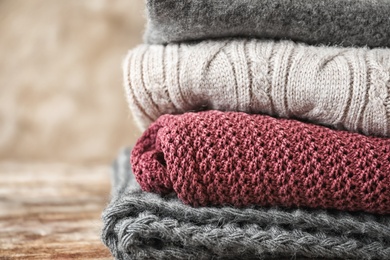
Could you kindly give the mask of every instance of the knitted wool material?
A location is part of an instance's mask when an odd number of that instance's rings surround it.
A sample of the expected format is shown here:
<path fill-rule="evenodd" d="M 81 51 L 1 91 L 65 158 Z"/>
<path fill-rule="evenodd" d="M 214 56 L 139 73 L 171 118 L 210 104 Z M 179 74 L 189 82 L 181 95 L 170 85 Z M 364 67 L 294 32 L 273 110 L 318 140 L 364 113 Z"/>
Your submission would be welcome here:
<path fill-rule="evenodd" d="M 296 44 L 290 41 L 277 42 L 252 40 L 234 40 L 230 41 L 206 41 L 195 44 L 143 45 L 130 52 L 124 64 L 125 87 L 130 108 L 139 126 L 144 129 L 163 114 L 175 114 L 204 109 L 268 114 L 274 116 L 288 118 L 296 118 L 341 129 L 377 136 L 390 137 L 390 49 L 341 48 L 308 46 L 304 44 Z"/>
<path fill-rule="evenodd" d="M 313 258 L 368 259 L 390 259 L 390 217 L 373 215 L 361 213 L 350 213 L 335 211 L 311 210 L 287 210 L 275 208 L 254 208 L 238 209 L 227 207 L 218 208 L 210 207 L 193 208 L 183 204 L 174 196 L 161 196 L 141 191 L 130 172 L 129 157 L 130 150 L 125 150 L 118 158 L 114 165 L 114 176 L 113 199 L 103 213 L 103 229 L 102 240 L 109 248 L 116 259 L 259 259 L 280 258 L 291 259 Z"/>
<path fill-rule="evenodd" d="M 375 47 L 386 46 L 390 47 L 390 2 L 386 0 L 261 0 L 180 0 L 147 0 L 148 26 L 145 38 L 149 43 L 167 43 L 175 41 L 182 41 L 226 37 L 253 37 L 279 39 L 289 39 L 314 44 L 333 44 L 347 46 L 366 46 Z"/>
<path fill-rule="evenodd" d="M 139 139 L 132 152 L 131 161 L 136 178 L 143 190 L 161 194 L 176 193 L 183 202 L 195 206 L 220 205 L 232 205 L 238 207 L 244 207 L 250 205 L 321 208 L 354 211 L 364 211 L 373 213 L 390 214 L 390 139 L 371 137 L 349 132 L 333 130 L 324 127 L 287 119 L 277 119 L 262 115 L 251 115 L 239 112 L 208 111 L 204 112 L 161 116 Z"/>

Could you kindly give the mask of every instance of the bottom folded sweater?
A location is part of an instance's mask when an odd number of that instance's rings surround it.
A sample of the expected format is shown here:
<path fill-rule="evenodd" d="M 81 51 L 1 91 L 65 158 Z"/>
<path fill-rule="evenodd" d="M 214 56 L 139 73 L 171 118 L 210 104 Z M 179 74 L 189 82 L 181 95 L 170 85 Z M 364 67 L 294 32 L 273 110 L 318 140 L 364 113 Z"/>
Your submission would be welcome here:
<path fill-rule="evenodd" d="M 112 199 L 102 216 L 104 224 L 102 237 L 103 241 L 117 259 L 257 259 L 290 257 L 299 258 L 303 257 L 316 258 L 390 259 L 390 217 L 363 213 L 350 213 L 339 211 L 269 208 L 254 207 L 242 209 L 237 209 L 230 207 L 205 207 L 193 208 L 184 204 L 174 195 L 161 196 L 142 191 L 136 182 L 129 165 L 130 149 L 125 149 L 114 162 Z"/>

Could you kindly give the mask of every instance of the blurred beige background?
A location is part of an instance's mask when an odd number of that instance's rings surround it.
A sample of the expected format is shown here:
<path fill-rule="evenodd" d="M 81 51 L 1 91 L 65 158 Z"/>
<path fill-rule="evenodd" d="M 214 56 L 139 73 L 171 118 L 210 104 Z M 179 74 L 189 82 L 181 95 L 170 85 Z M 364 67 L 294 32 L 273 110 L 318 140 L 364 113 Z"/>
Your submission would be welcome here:
<path fill-rule="evenodd" d="M 0 8 L 0 161 L 94 163 L 110 163 L 120 147 L 134 143 L 140 132 L 133 124 L 124 96 L 121 67 L 122 60 L 128 50 L 141 42 L 145 23 L 143 0 L 68 0 L 64 1 L 42 0 L 27 1 L 23 0 L 1 0 Z"/>

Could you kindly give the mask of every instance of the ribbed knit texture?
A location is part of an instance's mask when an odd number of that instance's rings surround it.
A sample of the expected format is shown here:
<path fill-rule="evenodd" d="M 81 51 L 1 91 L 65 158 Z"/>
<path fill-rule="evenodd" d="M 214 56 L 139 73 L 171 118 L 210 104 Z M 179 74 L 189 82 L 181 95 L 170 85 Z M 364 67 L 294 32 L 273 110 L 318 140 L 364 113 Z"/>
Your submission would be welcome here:
<path fill-rule="evenodd" d="M 144 129 L 161 115 L 169 113 L 175 114 L 206 109 L 259 113 L 288 118 L 296 118 L 341 129 L 372 135 L 390 137 L 390 49 L 316 47 L 285 41 L 278 42 L 251 40 L 232 40 L 230 41 L 206 41 L 195 44 L 143 45 L 129 52 L 124 64 L 124 80 L 129 105 L 139 126 Z"/>
<path fill-rule="evenodd" d="M 369 212 L 373 213 L 390 214 L 390 139 L 370 137 L 350 132 L 333 130 L 324 127 L 287 119 L 277 119 L 262 115 L 251 115 L 239 112 L 209 111 L 179 115 L 163 115 L 146 130 L 133 149 L 131 161 L 137 180 L 144 190 L 161 194 L 175 192 L 182 201 L 193 206 L 220 205 L 232 205 L 238 207 L 251 205 L 319 208 Z"/>
<path fill-rule="evenodd" d="M 237 36 L 279 39 L 290 39 L 313 44 L 334 44 L 346 46 L 368 46 L 373 47 L 390 46 L 390 2 L 386 0 L 222 0 L 147 0 L 148 20 L 148 28 L 145 38 L 150 43 L 165 43 L 175 41 L 183 41 Z"/>
<path fill-rule="evenodd" d="M 300 259 L 304 257 L 312 258 L 369 259 L 390 259 L 390 217 L 358 213 L 350 213 L 335 211 L 307 210 L 287 210 L 275 208 L 257 208 L 237 209 L 228 207 L 216 208 L 210 207 L 194 208 L 184 205 L 174 196 L 161 196 L 141 191 L 130 171 L 129 158 L 130 150 L 125 150 L 118 158 L 114 165 L 113 199 L 103 213 L 103 220 L 104 224 L 102 238 L 103 242 L 109 247 L 116 259 L 252 259 L 267 259 L 271 258 Z"/>

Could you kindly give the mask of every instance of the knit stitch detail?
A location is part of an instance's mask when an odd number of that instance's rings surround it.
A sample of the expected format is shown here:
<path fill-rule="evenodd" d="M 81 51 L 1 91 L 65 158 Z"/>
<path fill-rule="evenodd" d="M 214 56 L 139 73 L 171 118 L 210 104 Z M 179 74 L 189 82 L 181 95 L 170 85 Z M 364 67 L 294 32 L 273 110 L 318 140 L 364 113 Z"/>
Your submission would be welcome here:
<path fill-rule="evenodd" d="M 241 209 L 226 207 L 206 207 L 194 208 L 184 205 L 173 195 L 163 197 L 142 191 L 134 179 L 128 161 L 130 150 L 125 149 L 114 164 L 113 181 L 113 199 L 103 213 L 103 226 L 102 240 L 110 249 L 116 259 L 265 259 L 286 257 L 286 259 L 306 257 L 312 258 L 369 259 L 390 259 L 390 216 L 380 216 L 362 213 L 348 213 L 340 211 L 310 210 L 291 210 L 276 208 L 262 208 L 258 207 Z"/>
<path fill-rule="evenodd" d="M 371 137 L 345 131 L 338 131 L 315 125 L 294 120 L 278 119 L 263 115 L 253 115 L 237 112 L 206 111 L 197 113 L 188 113 L 181 115 L 163 115 L 139 139 L 132 152 L 131 161 L 135 175 L 143 190 L 163 194 L 175 192 L 182 201 L 193 206 L 228 205 L 243 207 L 251 205 L 318 208 L 390 214 L 390 139 Z"/>
<path fill-rule="evenodd" d="M 295 118 L 332 127 L 375 136 L 390 137 L 390 49 L 318 47 L 286 41 L 279 42 L 252 40 L 224 40 L 193 43 L 170 44 L 166 46 L 160 45 L 142 45 L 130 52 L 124 65 L 125 86 L 130 108 L 139 126 L 144 129 L 163 114 L 175 114 L 193 111 L 205 110 L 238 111 L 252 113 L 261 113 L 284 118 Z"/>

